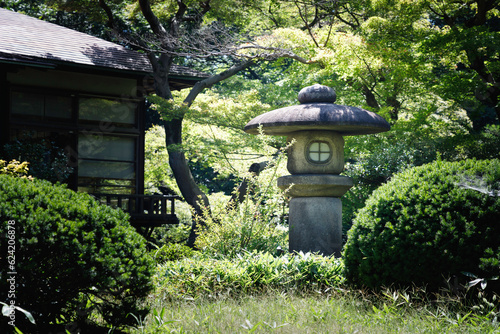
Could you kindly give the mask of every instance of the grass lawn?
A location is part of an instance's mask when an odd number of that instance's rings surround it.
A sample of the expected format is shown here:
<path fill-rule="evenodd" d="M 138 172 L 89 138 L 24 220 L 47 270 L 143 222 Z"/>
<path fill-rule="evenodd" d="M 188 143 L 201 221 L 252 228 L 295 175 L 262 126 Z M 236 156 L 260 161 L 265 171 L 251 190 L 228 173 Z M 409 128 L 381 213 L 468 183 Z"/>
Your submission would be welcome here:
<path fill-rule="evenodd" d="M 132 333 L 307 333 L 500 333 L 500 328 L 493 313 L 472 312 L 462 304 L 451 301 L 412 301 L 410 296 L 397 293 L 389 293 L 376 297 L 364 295 L 358 292 L 345 292 L 317 293 L 313 295 L 290 295 L 282 293 L 267 293 L 263 295 L 221 299 L 200 298 L 196 300 L 165 301 L 159 296 L 154 297 L 154 310 Z"/>

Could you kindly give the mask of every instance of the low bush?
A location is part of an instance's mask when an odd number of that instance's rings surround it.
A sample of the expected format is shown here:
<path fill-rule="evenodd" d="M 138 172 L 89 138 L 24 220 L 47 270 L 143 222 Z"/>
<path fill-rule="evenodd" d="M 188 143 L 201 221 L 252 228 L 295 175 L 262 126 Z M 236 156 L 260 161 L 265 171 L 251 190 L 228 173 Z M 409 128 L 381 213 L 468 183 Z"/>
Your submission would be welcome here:
<path fill-rule="evenodd" d="M 341 260 L 309 253 L 287 254 L 276 257 L 269 253 L 255 252 L 245 252 L 232 259 L 226 258 L 215 259 L 200 253 L 192 258 L 186 258 L 179 261 L 166 262 L 158 267 L 155 283 L 157 287 L 156 293 L 167 299 L 174 300 L 178 299 L 206 297 L 236 297 L 248 294 L 276 291 L 287 292 L 309 292 L 336 287 L 340 286 L 343 281 L 342 273 L 343 267 Z"/>
<path fill-rule="evenodd" d="M 98 203 L 90 195 L 69 190 L 65 186 L 53 185 L 48 181 L 0 175 L 0 248 L 2 253 L 0 271 L 0 300 L 10 303 L 13 299 L 16 305 L 30 312 L 37 322 L 38 329 L 31 328 L 23 331 L 33 333 L 37 330 L 43 333 L 48 332 L 47 328 L 55 323 L 87 322 L 97 315 L 112 325 L 117 326 L 133 323 L 133 319 L 126 316 L 130 313 L 139 314 L 146 312 L 141 302 L 152 288 L 150 278 L 153 272 L 152 262 L 146 251 L 145 241 L 128 222 L 128 215 Z M 12 277 L 15 282 L 15 291 L 6 279 Z M 20 315 L 16 325 L 22 320 Z"/>
<path fill-rule="evenodd" d="M 152 251 L 152 255 L 156 263 L 163 263 L 169 261 L 174 261 L 182 259 L 187 257 L 191 257 L 196 253 L 193 249 L 183 244 L 173 243 L 164 245 L 156 250 Z"/>
<path fill-rule="evenodd" d="M 240 200 L 229 200 L 225 198 L 219 201 L 211 200 L 213 205 L 210 211 L 206 211 L 202 221 L 198 223 L 198 235 L 195 246 L 202 251 L 212 255 L 233 257 L 244 251 L 254 251 L 274 253 L 278 249 L 288 249 L 288 225 L 284 220 L 286 205 L 286 200 L 284 194 L 271 191 L 276 181 L 276 166 L 271 167 L 272 177 L 263 184 L 259 184 L 258 177 L 248 176 L 246 180 L 248 186 L 245 196 Z"/>
<path fill-rule="evenodd" d="M 426 284 L 430 290 L 438 289 L 442 284 L 444 278 L 455 277 L 465 277 L 461 272 L 468 272 L 485 279 L 500 275 L 500 160 L 468 160 L 461 162 L 437 162 L 407 170 L 397 175 L 390 181 L 376 190 L 368 200 L 366 206 L 360 210 L 348 235 L 348 239 L 343 253 L 346 270 L 346 279 L 356 284 L 374 288 L 394 284 L 402 286 Z"/>

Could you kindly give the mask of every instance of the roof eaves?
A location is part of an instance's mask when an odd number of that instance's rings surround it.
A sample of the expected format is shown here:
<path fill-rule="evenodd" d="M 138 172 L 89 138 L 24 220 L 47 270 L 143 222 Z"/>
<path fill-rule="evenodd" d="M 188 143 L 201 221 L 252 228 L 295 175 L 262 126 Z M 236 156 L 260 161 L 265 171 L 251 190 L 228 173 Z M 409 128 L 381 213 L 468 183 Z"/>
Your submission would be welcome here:
<path fill-rule="evenodd" d="M 34 57 L 20 55 L 16 55 L 0 52 L 0 63 L 7 64 L 11 64 L 25 66 L 53 69 L 58 66 L 53 62 L 49 62 L 43 59 L 38 58 Z"/>

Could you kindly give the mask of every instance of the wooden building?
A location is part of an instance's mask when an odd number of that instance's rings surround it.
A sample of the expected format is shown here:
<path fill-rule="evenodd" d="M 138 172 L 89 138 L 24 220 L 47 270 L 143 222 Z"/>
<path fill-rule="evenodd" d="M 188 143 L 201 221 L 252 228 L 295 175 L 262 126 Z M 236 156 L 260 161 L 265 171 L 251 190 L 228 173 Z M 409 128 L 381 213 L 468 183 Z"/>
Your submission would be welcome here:
<path fill-rule="evenodd" d="M 46 139 L 65 149 L 74 172 L 67 181 L 69 188 L 98 195 L 109 204 L 121 207 L 130 212 L 136 225 L 145 226 L 164 224 L 166 218 L 175 220 L 171 199 L 161 196 L 144 196 L 144 165 L 145 105 L 144 98 L 151 89 L 148 85 L 151 81 L 151 68 L 146 56 L 119 45 L 76 31 L 4 9 L 0 9 L 0 147 L 9 141 L 25 138 Z M 202 73 L 193 71 L 186 67 L 174 66 L 171 75 L 171 89 L 176 90 L 190 87 L 206 76 Z"/>

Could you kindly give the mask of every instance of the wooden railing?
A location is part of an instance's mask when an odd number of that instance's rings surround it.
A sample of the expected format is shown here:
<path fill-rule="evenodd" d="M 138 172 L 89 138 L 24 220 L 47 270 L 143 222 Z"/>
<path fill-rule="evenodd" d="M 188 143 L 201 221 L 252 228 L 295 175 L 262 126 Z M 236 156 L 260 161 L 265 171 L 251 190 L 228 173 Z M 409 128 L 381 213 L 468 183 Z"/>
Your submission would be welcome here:
<path fill-rule="evenodd" d="M 92 194 L 98 201 L 114 208 L 119 208 L 131 215 L 131 224 L 137 227 L 151 227 L 160 226 L 166 224 L 176 224 L 179 222 L 175 212 L 175 200 L 180 198 L 179 196 L 165 195 L 149 195 L 127 194 Z"/>

